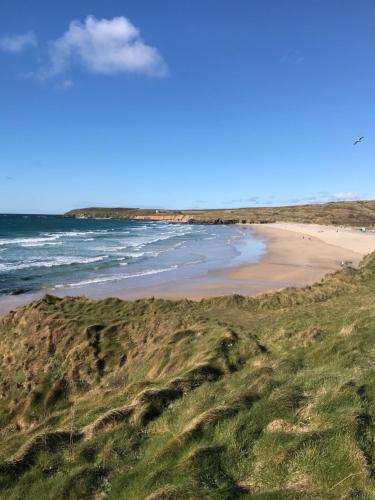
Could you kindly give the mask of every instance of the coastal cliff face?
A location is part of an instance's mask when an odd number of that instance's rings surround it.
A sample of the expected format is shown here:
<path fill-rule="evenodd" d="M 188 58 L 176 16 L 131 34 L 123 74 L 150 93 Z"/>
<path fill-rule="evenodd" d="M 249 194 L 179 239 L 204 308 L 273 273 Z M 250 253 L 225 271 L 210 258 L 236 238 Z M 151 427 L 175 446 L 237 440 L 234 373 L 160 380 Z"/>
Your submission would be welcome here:
<path fill-rule="evenodd" d="M 190 223 L 194 222 L 193 218 L 187 215 L 183 215 L 177 214 L 171 216 L 169 215 L 160 215 L 154 214 L 156 215 L 136 215 L 131 218 L 134 220 L 146 220 L 163 221 L 168 222 L 172 221 L 175 222 Z"/>
<path fill-rule="evenodd" d="M 357 271 L 349 268 L 327 277 L 323 282 L 304 289 L 288 289 L 275 294 L 252 298 L 233 296 L 194 302 L 189 301 L 143 300 L 132 302 L 110 299 L 95 302 L 85 298 L 56 298 L 49 295 L 0 319 L 0 498 L 47 498 L 128 499 L 275 498 L 328 499 L 371 498 L 375 489 L 375 394 L 374 390 L 375 258 L 372 254 Z"/>
<path fill-rule="evenodd" d="M 353 202 L 341 202 L 313 205 L 304 205 L 284 207 L 256 208 L 247 208 L 220 210 L 187 210 L 183 211 L 118 208 L 96 208 L 76 209 L 66 213 L 64 217 L 85 218 L 110 218 L 132 220 L 149 220 L 186 223 L 224 224 L 247 223 L 296 222 L 349 226 L 357 226 L 375 227 L 375 201 L 355 201 Z"/>

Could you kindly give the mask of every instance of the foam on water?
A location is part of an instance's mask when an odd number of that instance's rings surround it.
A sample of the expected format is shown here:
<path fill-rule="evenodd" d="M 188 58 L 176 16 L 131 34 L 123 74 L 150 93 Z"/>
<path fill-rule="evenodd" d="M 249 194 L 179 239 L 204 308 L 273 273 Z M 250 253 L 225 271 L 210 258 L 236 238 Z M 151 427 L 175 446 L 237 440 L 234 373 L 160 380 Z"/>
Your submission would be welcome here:
<path fill-rule="evenodd" d="M 4 239 L 0 239 L 0 244 L 1 246 L 8 245 L 22 245 L 27 244 L 31 245 L 35 244 L 46 243 L 56 240 L 60 237 L 56 235 L 56 236 L 37 238 L 26 238 Z"/>
<path fill-rule="evenodd" d="M 48 267 L 64 266 L 76 264 L 88 264 L 101 261 L 107 258 L 107 256 L 101 256 L 89 258 L 67 257 L 69 256 L 58 256 L 50 260 L 44 261 L 30 261 L 17 264 L 5 263 L 7 264 L 0 264 L 0 271 L 13 271 L 23 269 L 43 267 L 50 268 Z"/>
<path fill-rule="evenodd" d="M 108 282 L 112 282 L 122 280 L 133 278 L 153 275 L 162 273 L 172 271 L 179 267 L 175 265 L 168 268 L 160 269 L 151 269 L 147 271 L 130 274 L 122 274 L 112 276 L 95 278 L 74 283 L 70 283 L 65 285 L 59 284 L 54 287 L 55 289 L 62 288 L 72 288 L 85 286 L 95 284 Z"/>
<path fill-rule="evenodd" d="M 162 222 L 107 220 L 84 220 L 66 219 L 54 216 L 17 216 L 9 215 L 0 217 L 0 293 L 10 293 L 24 289 L 33 290 L 86 286 L 124 280 L 124 286 L 133 286 L 135 280 L 147 283 L 148 278 L 154 280 L 159 276 L 170 276 L 177 279 L 228 265 L 232 259 L 241 254 L 240 244 L 245 236 L 235 227 L 174 224 Z M 254 244 L 254 259 L 260 252 L 260 247 Z M 124 266 L 130 271 L 124 273 Z"/>

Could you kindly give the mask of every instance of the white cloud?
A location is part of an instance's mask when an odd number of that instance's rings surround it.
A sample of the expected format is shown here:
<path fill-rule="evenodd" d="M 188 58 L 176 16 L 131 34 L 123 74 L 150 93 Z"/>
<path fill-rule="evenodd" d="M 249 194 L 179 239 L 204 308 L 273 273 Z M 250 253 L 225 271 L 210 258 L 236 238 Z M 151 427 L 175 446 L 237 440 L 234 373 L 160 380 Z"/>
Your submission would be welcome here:
<path fill-rule="evenodd" d="M 357 193 L 351 192 L 345 192 L 343 193 L 333 193 L 331 196 L 331 201 L 339 200 L 342 201 L 352 201 L 359 200 L 360 198 Z"/>
<path fill-rule="evenodd" d="M 255 206 L 253 205 L 262 206 L 279 206 L 292 205 L 315 204 L 321 204 L 330 202 L 345 201 L 353 201 L 363 199 L 361 196 L 353 192 L 343 192 L 333 193 L 321 192 L 316 195 L 302 198 L 294 198 L 286 200 L 280 199 L 276 199 L 272 196 L 264 197 L 252 196 L 254 197 L 223 201 L 222 204 L 227 205 L 234 205 L 237 207 Z"/>
<path fill-rule="evenodd" d="M 331 202 L 344 201 L 353 201 L 362 199 L 358 194 L 353 192 L 349 192 L 329 193 L 322 192 L 317 195 L 305 198 L 290 199 L 288 202 L 294 204 L 319 204 Z"/>
<path fill-rule="evenodd" d="M 226 205 L 236 205 L 251 204 L 251 205 L 255 204 L 255 205 L 259 204 L 260 197 L 258 196 L 253 196 L 249 198 L 232 199 L 221 202 Z"/>
<path fill-rule="evenodd" d="M 0 50 L 5 52 L 18 53 L 22 52 L 25 49 L 29 47 L 36 47 L 38 43 L 35 34 L 31 31 L 23 34 L 12 35 L 0 37 Z"/>
<path fill-rule="evenodd" d="M 146 44 L 142 38 L 138 29 L 125 17 L 99 20 L 92 16 L 88 16 L 83 23 L 76 20 L 71 22 L 68 31 L 61 37 L 50 43 L 49 61 L 47 66 L 39 74 L 40 78 L 45 79 L 61 75 L 74 64 L 79 64 L 90 72 L 104 74 L 133 73 L 140 73 L 152 76 L 166 76 L 168 71 L 167 66 L 157 49 Z"/>
<path fill-rule="evenodd" d="M 73 81 L 69 79 L 65 79 L 57 84 L 56 87 L 59 90 L 66 90 L 74 86 L 74 85 Z"/>
<path fill-rule="evenodd" d="M 295 64 L 297 65 L 302 63 L 304 61 L 304 57 L 301 52 L 301 51 L 291 48 L 287 50 L 287 52 L 280 58 L 280 62 L 284 64 L 284 63 Z"/>

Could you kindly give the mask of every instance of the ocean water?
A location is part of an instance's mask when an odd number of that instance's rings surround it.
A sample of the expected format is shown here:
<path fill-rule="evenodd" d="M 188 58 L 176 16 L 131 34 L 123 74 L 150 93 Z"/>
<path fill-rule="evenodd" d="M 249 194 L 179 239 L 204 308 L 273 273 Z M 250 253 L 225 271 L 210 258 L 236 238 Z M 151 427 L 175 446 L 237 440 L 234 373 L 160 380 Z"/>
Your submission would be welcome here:
<path fill-rule="evenodd" d="M 2 215 L 0 217 L 0 295 L 16 295 L 43 290 L 48 291 L 106 285 L 113 283 L 120 284 L 123 288 L 160 283 L 202 275 L 212 270 L 258 261 L 264 250 L 264 242 L 250 236 L 248 230 L 238 226 L 191 225 L 175 223 L 110 220 L 79 220 L 47 215 Z"/>

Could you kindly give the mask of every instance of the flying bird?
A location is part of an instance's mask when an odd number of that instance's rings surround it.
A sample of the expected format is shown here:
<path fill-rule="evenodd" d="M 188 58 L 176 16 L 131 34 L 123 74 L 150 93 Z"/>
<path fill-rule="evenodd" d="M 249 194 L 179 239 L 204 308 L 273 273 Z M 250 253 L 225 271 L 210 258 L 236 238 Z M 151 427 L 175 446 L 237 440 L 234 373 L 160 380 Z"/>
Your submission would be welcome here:
<path fill-rule="evenodd" d="M 361 143 L 364 138 L 365 137 L 361 137 L 355 141 L 353 145 L 356 145 Z"/>

